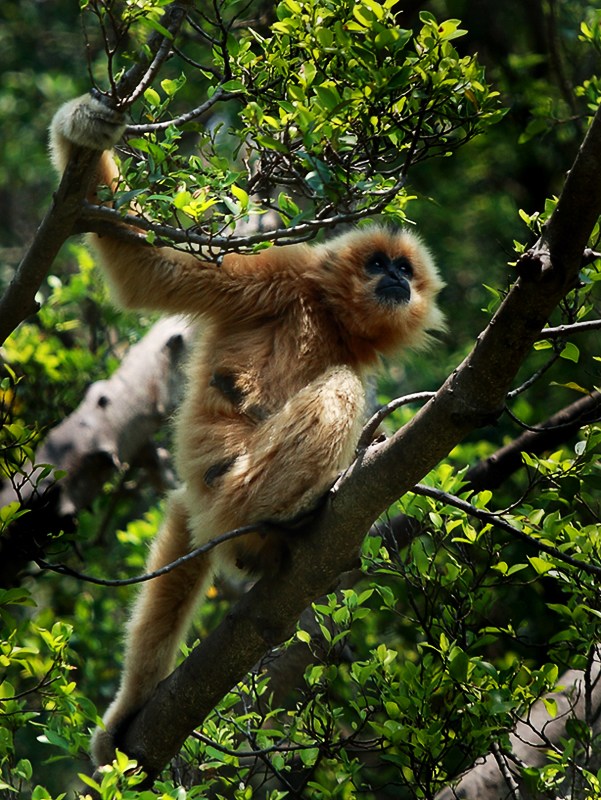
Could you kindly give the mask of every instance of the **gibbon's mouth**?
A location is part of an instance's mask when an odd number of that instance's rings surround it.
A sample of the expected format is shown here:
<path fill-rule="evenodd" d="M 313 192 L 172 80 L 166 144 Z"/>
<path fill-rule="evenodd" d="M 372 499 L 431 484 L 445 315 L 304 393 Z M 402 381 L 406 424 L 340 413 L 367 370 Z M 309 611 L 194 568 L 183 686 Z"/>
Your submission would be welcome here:
<path fill-rule="evenodd" d="M 384 276 L 379 282 L 377 288 L 377 294 L 379 299 L 386 304 L 400 304 L 409 302 L 411 295 L 411 291 L 409 283 L 403 280 L 399 280 L 389 276 Z"/>

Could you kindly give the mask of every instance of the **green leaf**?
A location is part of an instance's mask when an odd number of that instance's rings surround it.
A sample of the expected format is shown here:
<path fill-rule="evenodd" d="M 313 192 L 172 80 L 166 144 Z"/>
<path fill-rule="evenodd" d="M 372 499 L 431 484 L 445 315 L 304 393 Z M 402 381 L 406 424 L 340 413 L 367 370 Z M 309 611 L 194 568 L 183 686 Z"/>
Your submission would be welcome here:
<path fill-rule="evenodd" d="M 99 784 L 91 777 L 83 773 L 79 773 L 78 778 L 85 784 L 96 791 L 100 797 L 101 792 L 101 788 Z"/>
<path fill-rule="evenodd" d="M 353 6 L 353 14 L 357 21 L 363 26 L 367 28 L 371 27 L 373 23 L 376 19 L 376 15 L 362 3 L 357 2 Z"/>
<path fill-rule="evenodd" d="M 160 96 L 156 90 L 149 86 L 144 92 L 144 97 L 147 103 L 152 107 L 157 107 L 161 104 L 161 100 Z"/>
<path fill-rule="evenodd" d="M 32 763 L 27 759 L 20 759 L 14 767 L 14 773 L 24 780 L 28 781 L 31 779 L 33 772 Z"/>
<path fill-rule="evenodd" d="M 572 381 L 565 382 L 561 383 L 553 381 L 552 380 L 551 385 L 558 386 L 572 390 L 586 395 L 590 394 L 590 391 L 576 382 Z"/>
<path fill-rule="evenodd" d="M 449 673 L 453 679 L 459 682 L 466 682 L 468 675 L 468 670 L 470 662 L 469 656 L 462 650 L 458 648 L 454 648 L 451 652 L 449 659 Z"/>
<path fill-rule="evenodd" d="M 319 748 L 304 748 L 299 751 L 299 755 L 302 762 L 306 767 L 313 767 L 319 755 Z"/>
<path fill-rule="evenodd" d="M 548 697 L 542 697 L 541 699 L 548 713 L 551 718 L 555 718 L 557 715 L 558 706 L 557 708 L 557 702 L 554 698 Z"/>
<path fill-rule="evenodd" d="M 221 88 L 225 91 L 232 93 L 246 93 L 246 87 L 244 83 L 240 80 L 231 80 L 221 84 Z"/>
<path fill-rule="evenodd" d="M 46 788 L 38 785 L 33 789 L 31 796 L 31 800 L 53 800 L 53 798 Z M 54 798 L 54 800 L 59 800 L 66 795 L 62 794 Z"/>
<path fill-rule="evenodd" d="M 144 19 L 147 24 L 152 28 L 159 33 L 169 41 L 173 41 L 173 34 L 156 20 L 151 17 L 150 15 L 146 15 Z"/>
<path fill-rule="evenodd" d="M 247 208 L 249 204 L 249 198 L 248 194 L 245 190 L 233 183 L 229 188 L 233 195 L 237 199 L 241 206 L 243 210 Z"/>
<path fill-rule="evenodd" d="M 547 573 L 551 570 L 555 569 L 555 564 L 536 556 L 534 557 L 528 557 L 528 561 L 529 561 L 531 565 L 538 574 L 543 575 Z"/>
<path fill-rule="evenodd" d="M 192 199 L 192 193 L 186 190 L 181 191 L 177 192 L 173 199 L 173 204 L 176 208 L 181 210 L 191 203 Z"/>
<path fill-rule="evenodd" d="M 570 342 L 566 342 L 559 356 L 563 359 L 578 363 L 580 356 L 580 352 L 578 347 L 574 343 Z"/>
<path fill-rule="evenodd" d="M 167 79 L 161 80 L 161 87 L 167 96 L 171 97 L 175 95 L 185 81 L 180 80 Z"/>

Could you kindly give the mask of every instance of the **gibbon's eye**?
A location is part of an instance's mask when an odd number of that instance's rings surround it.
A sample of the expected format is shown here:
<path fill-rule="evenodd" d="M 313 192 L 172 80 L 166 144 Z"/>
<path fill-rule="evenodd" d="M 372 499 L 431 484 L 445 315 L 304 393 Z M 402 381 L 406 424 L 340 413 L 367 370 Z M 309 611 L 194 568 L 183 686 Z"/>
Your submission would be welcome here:
<path fill-rule="evenodd" d="M 378 300 L 384 304 L 393 305 L 409 302 L 411 295 L 410 279 L 413 275 L 413 266 L 409 259 L 403 256 L 392 259 L 383 252 L 377 252 L 370 256 L 366 263 L 366 272 L 373 276 L 381 276 L 375 288 L 375 293 Z"/>
<path fill-rule="evenodd" d="M 366 264 L 366 270 L 368 274 L 373 275 L 382 274 L 386 272 L 390 265 L 390 259 L 385 253 L 377 252 L 370 256 Z"/>

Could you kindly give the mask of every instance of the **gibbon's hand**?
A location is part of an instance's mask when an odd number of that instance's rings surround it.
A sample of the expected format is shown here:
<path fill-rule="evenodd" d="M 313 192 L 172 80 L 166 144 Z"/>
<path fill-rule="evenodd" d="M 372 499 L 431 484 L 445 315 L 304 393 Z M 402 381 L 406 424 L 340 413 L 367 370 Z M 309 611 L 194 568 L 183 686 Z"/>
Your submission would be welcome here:
<path fill-rule="evenodd" d="M 103 101 L 91 94 L 87 94 L 77 98 L 63 105 L 56 114 L 52 124 L 53 133 L 63 137 L 73 144 L 94 150 L 109 150 L 121 137 L 126 127 L 125 115 L 121 111 L 117 111 L 111 108 Z"/>

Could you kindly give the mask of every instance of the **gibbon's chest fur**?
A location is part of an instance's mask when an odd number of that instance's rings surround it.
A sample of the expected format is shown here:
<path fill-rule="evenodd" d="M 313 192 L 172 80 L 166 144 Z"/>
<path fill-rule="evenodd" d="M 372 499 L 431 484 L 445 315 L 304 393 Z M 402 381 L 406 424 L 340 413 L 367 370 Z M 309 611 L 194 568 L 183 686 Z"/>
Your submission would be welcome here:
<path fill-rule="evenodd" d="M 287 302 L 274 313 L 261 315 L 260 306 L 251 313 L 217 321 L 207 318 L 190 365 L 190 374 L 194 376 L 192 384 L 198 387 L 199 400 L 204 402 L 208 413 L 233 414 L 247 414 L 252 418 L 263 419 L 278 410 L 288 399 L 331 366 L 352 362 L 353 358 L 345 344 L 345 335 L 325 299 L 319 297 L 310 284 L 299 281 L 294 285 L 290 284 Z"/>
<path fill-rule="evenodd" d="M 286 303 L 281 304 L 278 315 L 260 315 L 260 307 L 248 313 L 217 321 L 206 314 L 199 322 L 200 332 L 188 362 L 188 388 L 176 421 L 178 470 L 183 480 L 194 485 L 204 493 L 211 488 L 207 474 L 219 474 L 219 467 L 240 456 L 250 433 L 260 425 L 269 426 L 269 417 L 281 409 L 289 399 L 332 366 L 349 362 L 350 357 L 341 331 L 326 301 L 314 296 L 311 286 L 298 279 L 294 286 L 290 285 Z"/>

